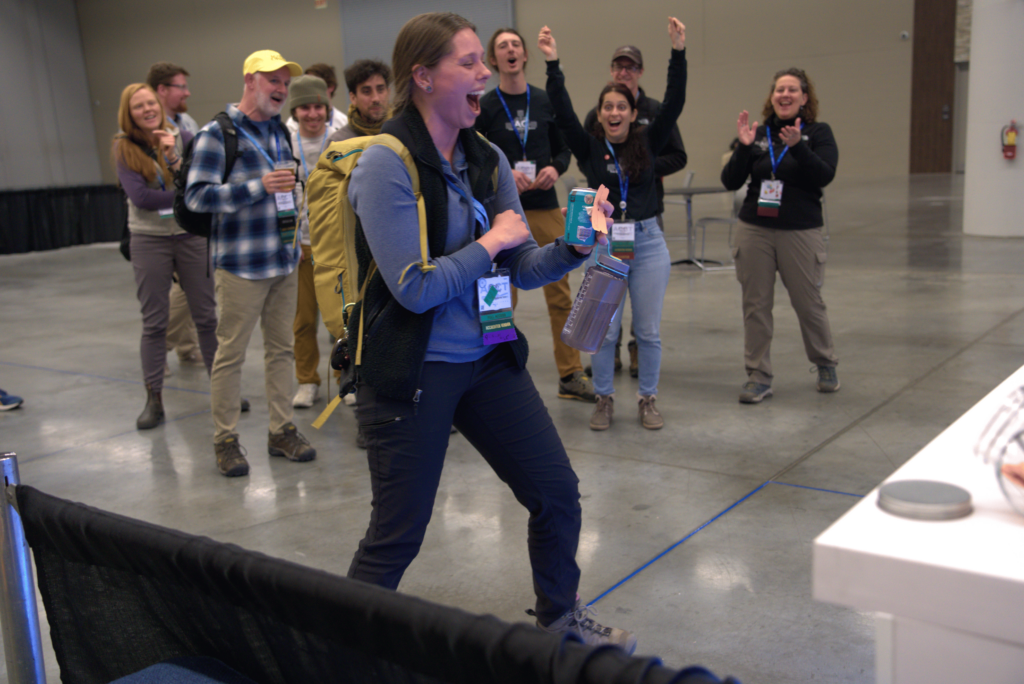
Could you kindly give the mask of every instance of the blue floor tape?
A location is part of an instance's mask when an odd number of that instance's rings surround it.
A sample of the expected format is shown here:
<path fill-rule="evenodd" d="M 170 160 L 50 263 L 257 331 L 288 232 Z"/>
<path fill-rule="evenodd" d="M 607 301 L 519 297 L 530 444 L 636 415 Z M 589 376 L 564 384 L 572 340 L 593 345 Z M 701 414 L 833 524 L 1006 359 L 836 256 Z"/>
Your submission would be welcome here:
<path fill-rule="evenodd" d="M 791 487 L 823 492 L 828 493 L 837 494 L 859 498 L 863 498 L 865 495 L 846 492 L 802 485 L 782 482 L 772 481 L 771 484 L 781 485 Z"/>

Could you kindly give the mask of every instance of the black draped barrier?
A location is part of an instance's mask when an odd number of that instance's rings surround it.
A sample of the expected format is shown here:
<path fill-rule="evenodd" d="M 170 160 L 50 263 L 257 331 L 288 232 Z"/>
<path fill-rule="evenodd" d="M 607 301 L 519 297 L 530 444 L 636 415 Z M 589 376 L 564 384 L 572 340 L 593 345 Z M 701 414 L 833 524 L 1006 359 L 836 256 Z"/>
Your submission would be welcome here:
<path fill-rule="evenodd" d="M 63 684 L 103 684 L 172 658 L 211 657 L 260 684 L 308 683 L 497 684 L 536 683 L 569 684 L 703 684 L 721 681 L 702 667 L 671 670 L 654 658 L 631 657 L 616 647 L 592 648 L 577 642 L 574 634 L 561 639 L 526 624 L 507 624 L 492 616 L 478 616 L 208 539 L 138 521 L 50 496 L 25 485 L 15 487 L 18 508 L 33 557 Z"/>
<path fill-rule="evenodd" d="M 9 254 L 48 250 L 77 245 L 120 240 L 124 227 L 126 210 L 121 190 L 113 185 L 88 186 L 0 192 L 0 254 Z"/>

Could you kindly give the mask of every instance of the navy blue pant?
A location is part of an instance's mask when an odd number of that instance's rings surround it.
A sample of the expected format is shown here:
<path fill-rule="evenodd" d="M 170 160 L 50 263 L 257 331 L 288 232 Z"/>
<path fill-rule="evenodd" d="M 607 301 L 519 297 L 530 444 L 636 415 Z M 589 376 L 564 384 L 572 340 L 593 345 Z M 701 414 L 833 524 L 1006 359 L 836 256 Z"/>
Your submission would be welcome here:
<path fill-rule="evenodd" d="M 419 403 L 395 401 L 380 396 L 366 383 L 358 387 L 356 417 L 365 434 L 372 487 L 372 511 L 369 527 L 352 561 L 348 577 L 395 589 L 419 550 L 429 522 L 453 424 L 468 439 L 529 512 L 528 546 L 537 600 L 535 609 L 541 624 L 547 624 L 574 608 L 580 573 L 575 559 L 581 525 L 578 480 L 555 428 L 527 370 L 518 369 L 504 344 L 472 363 L 427 362 L 423 365 Z"/>

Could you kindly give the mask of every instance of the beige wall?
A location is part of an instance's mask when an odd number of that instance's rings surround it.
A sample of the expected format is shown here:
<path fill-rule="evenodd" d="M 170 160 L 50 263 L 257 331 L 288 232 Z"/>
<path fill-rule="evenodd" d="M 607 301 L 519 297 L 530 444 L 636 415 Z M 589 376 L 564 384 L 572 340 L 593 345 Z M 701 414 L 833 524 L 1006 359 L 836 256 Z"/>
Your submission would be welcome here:
<path fill-rule="evenodd" d="M 688 170 L 695 171 L 694 186 L 718 184 L 722 155 L 736 134 L 736 117 L 743 108 L 758 118 L 774 72 L 793 65 L 805 69 L 818 89 L 821 120 L 833 126 L 840 151 L 839 173 L 843 177 L 904 175 L 908 173 L 911 75 L 911 41 L 901 41 L 899 32 L 913 28 L 913 0 L 779 0 L 767 4 L 750 0 L 693 0 L 670 2 L 659 0 L 590 0 L 585 6 L 588 17 L 605 17 L 606 21 L 583 21 L 582 3 L 541 0 L 516 0 L 517 26 L 530 43 L 529 81 L 544 87 L 543 57 L 536 48 L 536 34 L 545 22 L 552 28 L 575 107 L 582 114 L 595 104 L 597 95 L 609 77 L 608 66 L 614 48 L 624 43 L 636 44 L 644 53 L 645 71 L 641 84 L 650 96 L 663 100 L 670 43 L 667 34 L 667 16 L 676 16 L 686 25 L 689 72 L 687 103 L 678 122 L 689 157 Z M 677 174 L 667 182 L 677 181 L 684 174 Z"/>
<path fill-rule="evenodd" d="M 571 1 L 515 0 L 516 22 L 531 47 L 530 82 L 543 88 L 544 68 L 534 37 L 545 22 L 554 30 L 571 94 L 581 115 L 589 109 L 607 78 L 610 54 L 619 44 L 634 43 L 643 50 L 646 64 L 642 85 L 650 95 L 662 100 L 669 47 L 666 26 L 670 13 L 686 23 L 689 66 L 688 102 L 679 122 L 697 186 L 717 183 L 721 157 L 735 134 L 736 115 L 745 108 L 758 115 L 775 70 L 795 65 L 805 68 L 818 87 L 822 120 L 833 125 L 840 148 L 841 177 L 906 175 L 908 169 L 911 71 L 911 41 L 900 41 L 900 31 L 912 29 L 913 0 L 779 0 L 768 5 L 750 0 L 636 0 L 631 3 L 608 0 Z M 162 59 L 180 63 L 191 71 L 190 113 L 202 123 L 241 94 L 241 66 L 246 55 L 257 49 L 276 49 L 304 66 L 317 60 L 334 64 L 339 72 L 344 68 L 338 0 L 329 0 L 327 9 L 315 10 L 313 0 L 183 0 L 170 4 L 148 0 L 76 0 L 97 136 L 106 182 L 114 181 L 105 151 L 115 130 L 119 92 L 127 83 L 142 80 L 149 64 Z M 387 0 L 378 0 L 384 17 Z"/>
<path fill-rule="evenodd" d="M 327 9 L 315 10 L 313 0 L 181 0 L 171 3 L 148 0 L 76 0 L 97 138 L 105 182 L 116 182 L 109 160 L 109 144 L 117 128 L 117 115 L 120 93 L 128 83 L 144 81 L 150 63 L 163 60 L 180 64 L 190 71 L 189 113 L 202 125 L 230 102 L 237 102 L 242 92 L 242 68 L 245 58 L 256 49 L 272 49 L 303 66 L 322 61 L 335 66 L 340 80 L 343 67 L 340 15 L 337 0 L 329 0 Z M 347 98 L 342 91 L 344 102 L 338 105 L 344 112 L 347 108 Z"/>

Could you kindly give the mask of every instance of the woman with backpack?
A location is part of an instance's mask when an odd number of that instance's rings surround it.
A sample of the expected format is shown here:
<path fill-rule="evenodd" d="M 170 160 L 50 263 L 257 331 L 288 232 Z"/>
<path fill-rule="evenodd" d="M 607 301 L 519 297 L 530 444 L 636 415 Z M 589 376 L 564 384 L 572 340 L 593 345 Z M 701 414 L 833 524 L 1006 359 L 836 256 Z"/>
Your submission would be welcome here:
<path fill-rule="evenodd" d="M 179 227 L 173 216 L 174 176 L 181 166 L 183 149 L 192 136 L 186 131 L 170 127 L 155 93 L 147 84 L 128 85 L 122 92 L 118 115 L 119 131 L 112 143 L 112 157 L 120 182 L 128 198 L 128 226 L 130 233 L 130 252 L 143 319 L 143 329 L 140 348 L 143 374 L 147 392 L 146 406 L 136 421 L 139 430 L 154 428 L 163 421 L 162 388 L 166 355 L 166 333 L 169 317 L 169 294 L 173 274 L 177 273 L 197 329 L 200 348 L 206 368 L 210 371 L 217 346 L 216 331 L 217 323 L 213 283 L 209 275 L 206 240 L 188 233 Z"/>
<path fill-rule="evenodd" d="M 661 362 L 660 321 L 670 273 L 671 261 L 663 233 L 657 222 L 658 204 L 655 183 L 654 160 L 668 141 L 685 101 L 687 70 L 685 51 L 685 26 L 675 18 L 669 18 L 668 31 L 672 45 L 666 92 L 660 114 L 645 128 L 638 127 L 636 102 L 629 87 L 611 82 L 600 93 L 597 109 L 597 121 L 593 130 L 586 132 L 575 113 L 558 60 L 556 43 L 548 26 L 541 30 L 537 44 L 547 61 L 547 91 L 555 110 L 556 120 L 590 186 L 606 185 L 610 190 L 609 199 L 615 207 L 612 241 L 621 245 L 624 254 L 630 254 L 628 288 L 637 343 L 639 372 L 638 414 L 641 425 L 648 429 L 661 429 L 665 422 L 655 406 Z M 624 307 L 624 299 L 601 347 L 592 357 L 593 379 L 597 402 L 590 424 L 592 430 L 607 430 L 611 425 L 614 407 L 613 379 L 616 343 L 619 337 Z"/>
<path fill-rule="evenodd" d="M 430 13 L 411 18 L 397 36 L 392 63 L 396 115 L 381 128 L 404 144 L 414 161 L 422 199 L 418 207 L 410 173 L 400 155 L 384 144 L 367 147 L 352 174 L 348 192 L 360 225 L 355 238 L 361 285 L 365 294 L 349 318 L 349 337 L 358 367 L 356 416 L 365 435 L 373 490 L 371 522 L 349 568 L 349 577 L 395 589 L 419 549 L 430 519 L 453 423 L 529 511 L 528 542 L 536 599 L 537 625 L 551 632 L 577 631 L 589 644 L 617 644 L 632 652 L 637 640 L 625 630 L 601 627 L 587 617 L 577 593 L 580 571 L 575 559 L 581 524 L 578 481 L 552 421 L 525 366 L 528 346 L 512 322 L 510 285 L 530 290 L 557 280 L 587 260 L 589 248 L 574 249 L 560 240 L 540 249 L 525 224 L 513 175 L 504 154 L 473 130 L 489 73 L 474 24 L 453 13 Z M 421 257 L 421 209 L 429 258 Z"/>

